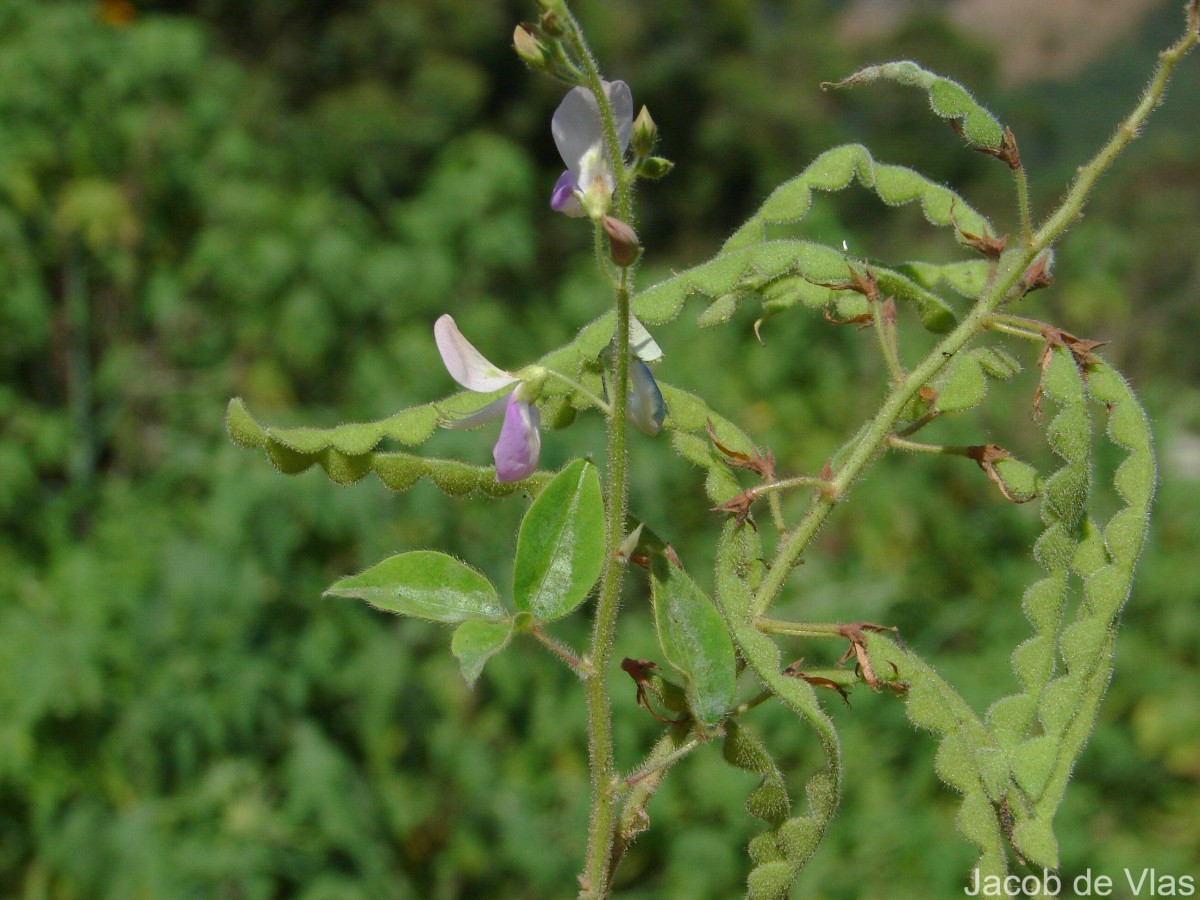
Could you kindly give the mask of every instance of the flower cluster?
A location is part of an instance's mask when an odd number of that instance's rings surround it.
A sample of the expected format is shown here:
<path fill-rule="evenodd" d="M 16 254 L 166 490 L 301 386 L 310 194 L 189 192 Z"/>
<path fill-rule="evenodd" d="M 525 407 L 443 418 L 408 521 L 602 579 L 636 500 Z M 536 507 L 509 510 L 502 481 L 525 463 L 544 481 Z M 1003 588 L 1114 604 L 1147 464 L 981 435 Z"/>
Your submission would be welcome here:
<path fill-rule="evenodd" d="M 451 315 L 442 315 L 434 325 L 435 341 L 448 372 L 463 387 L 481 394 L 513 389 L 474 413 L 445 422 L 446 428 L 469 429 L 503 416 L 503 424 L 493 451 L 498 482 L 513 482 L 529 477 L 536 469 L 541 449 L 540 414 L 536 404 L 548 373 L 539 366 L 529 366 L 513 374 L 491 363 L 462 335 Z M 617 187 L 614 165 L 606 149 L 602 116 L 594 94 L 581 86 L 570 90 L 552 117 L 552 135 L 567 168 L 554 187 L 550 207 L 573 217 L 589 215 L 598 220 L 604 217 Z M 641 323 L 632 318 L 626 419 L 646 434 L 655 435 L 661 430 L 666 414 L 664 399 L 647 363 L 661 358 L 661 350 Z M 632 96 L 627 83 L 603 82 L 622 154 L 628 149 L 634 127 Z"/>

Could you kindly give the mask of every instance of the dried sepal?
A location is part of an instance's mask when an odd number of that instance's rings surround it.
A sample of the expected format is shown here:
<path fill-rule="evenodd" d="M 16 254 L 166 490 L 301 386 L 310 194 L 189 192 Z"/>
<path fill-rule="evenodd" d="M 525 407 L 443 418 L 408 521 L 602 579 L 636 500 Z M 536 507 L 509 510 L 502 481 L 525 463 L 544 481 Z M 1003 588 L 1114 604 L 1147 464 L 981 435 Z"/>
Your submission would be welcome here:
<path fill-rule="evenodd" d="M 835 691 L 839 694 L 847 707 L 851 707 L 848 691 L 839 683 L 827 678 L 806 674 L 801 667 L 804 659 L 800 659 L 791 663 L 782 670 L 784 675 L 798 678 L 815 687 L 820 687 Z"/>
<path fill-rule="evenodd" d="M 972 149 L 998 159 L 1008 165 L 1011 170 L 1016 171 L 1020 170 L 1022 166 L 1019 150 L 1014 134 L 1009 127 L 1005 125 L 999 148 L 972 143 Z M 950 119 L 950 125 L 959 137 L 965 140 L 970 140 L 965 133 L 960 122 L 956 119 Z"/>
<path fill-rule="evenodd" d="M 1005 499 L 1017 504 L 1024 504 L 1034 499 L 1038 494 L 1032 493 L 1022 498 L 1013 494 L 1008 486 L 995 468 L 996 463 L 1010 458 L 1009 452 L 995 444 L 968 446 L 964 451 L 966 456 L 975 461 L 991 482 L 996 485 Z"/>
<path fill-rule="evenodd" d="M 743 491 L 726 501 L 711 507 L 710 511 L 730 514 L 734 517 L 736 524 L 740 525 L 749 521 L 752 527 L 756 527 L 754 520 L 750 518 L 752 505 L 759 495 L 755 489 L 751 488 Z"/>
<path fill-rule="evenodd" d="M 873 689 L 887 688 L 902 694 L 907 691 L 907 685 L 897 678 L 892 680 L 881 679 L 876 673 L 866 648 L 866 632 L 880 633 L 889 632 L 898 638 L 899 632 L 896 626 L 884 626 L 866 622 L 854 622 L 839 625 L 838 634 L 849 641 L 850 645 L 846 652 L 838 661 L 839 665 L 853 658 L 855 662 L 855 669 L 866 684 Z"/>
<path fill-rule="evenodd" d="M 974 249 L 986 258 L 993 260 L 999 260 L 1007 244 L 1007 235 L 995 237 L 985 232 L 977 234 L 966 230 L 959 225 L 954 214 L 954 204 L 952 201 L 950 211 L 951 222 L 964 244 Z"/>
<path fill-rule="evenodd" d="M 674 720 L 664 716 L 655 710 L 650 701 L 650 674 L 660 668 L 653 660 L 627 658 L 622 659 L 621 668 L 634 680 L 636 687 L 636 702 L 647 710 L 656 719 L 665 724 L 681 724 L 687 717 Z"/>
<path fill-rule="evenodd" d="M 1046 345 L 1039 359 L 1040 376 L 1039 383 L 1034 395 L 1033 408 L 1034 418 L 1041 419 L 1040 401 L 1044 393 L 1044 382 L 1055 348 L 1062 347 L 1069 351 L 1081 375 L 1086 377 L 1089 366 L 1098 365 L 1100 361 L 1093 351 L 1109 343 L 1080 338 L 1055 326 L 1042 324 L 1041 331 L 1046 340 Z"/>
<path fill-rule="evenodd" d="M 756 449 L 750 454 L 735 450 L 726 446 L 719 441 L 715 433 L 711 420 L 707 420 L 705 428 L 710 440 L 717 449 L 726 457 L 726 461 L 731 467 L 753 471 L 765 481 L 772 481 L 776 478 L 775 459 L 772 452 L 769 448 L 764 454 Z"/>

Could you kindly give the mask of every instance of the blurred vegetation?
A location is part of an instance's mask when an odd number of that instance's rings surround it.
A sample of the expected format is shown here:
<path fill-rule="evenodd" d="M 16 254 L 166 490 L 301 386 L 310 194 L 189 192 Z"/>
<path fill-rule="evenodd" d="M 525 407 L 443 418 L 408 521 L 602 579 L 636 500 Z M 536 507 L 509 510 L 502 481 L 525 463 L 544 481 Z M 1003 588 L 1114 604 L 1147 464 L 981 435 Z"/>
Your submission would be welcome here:
<path fill-rule="evenodd" d="M 503 580 L 522 502 L 447 501 L 426 485 L 397 498 L 373 480 L 340 489 L 313 472 L 288 480 L 223 437 L 224 404 L 235 393 L 274 422 L 322 424 L 377 417 L 450 391 L 430 337 L 433 318 L 449 310 L 500 364 L 516 364 L 563 341 L 607 301 L 591 270 L 587 230 L 545 209 L 557 164 L 547 125 L 560 91 L 522 71 L 506 42 L 526 3 L 448 0 L 67 2 L 0 0 L 0 895 L 23 898 L 554 897 L 570 890 L 583 846 L 587 780 L 581 689 L 532 643 L 496 658 L 473 693 L 462 684 L 444 630 L 319 597 L 329 582 L 403 548 L 444 547 Z M 918 166 L 1011 223 L 1006 173 L 924 115 L 921 98 L 888 89 L 826 96 L 815 86 L 866 62 L 911 54 L 967 83 L 1015 128 L 1044 208 L 1138 90 L 1155 52 L 1179 27 L 1170 3 L 1126 46 L 1071 82 L 1001 90 L 991 53 L 926 15 L 881 43 L 850 48 L 833 40 L 834 2 L 580 2 L 580 12 L 610 76 L 624 78 L 654 113 L 676 173 L 643 191 L 640 227 L 650 264 L 642 279 L 704 259 L 774 185 L 833 143 L 864 139 L 881 159 Z M 1193 110 L 1200 69 L 1189 59 L 1161 114 L 1101 190 L 1058 256 L 1057 285 L 1028 304 L 1090 337 L 1114 339 L 1110 354 L 1147 399 L 1163 453 L 1159 511 L 1118 649 L 1117 677 L 1059 819 L 1065 874 L 1146 866 L 1181 875 L 1200 868 L 1200 622 L 1194 552 L 1200 541 L 1200 306 L 1200 158 Z M 1009 687 L 1007 655 L 1029 628 L 1018 612 L 1037 512 L 1005 504 L 969 464 L 903 457 L 875 467 L 795 579 L 789 609 L 806 619 L 887 621 L 980 707 Z M 726 333 L 698 332 L 688 311 L 663 334 L 663 378 L 698 390 L 776 451 L 782 471 L 814 471 L 881 396 L 883 378 L 862 335 L 793 313 L 770 321 L 757 348 L 748 311 Z M 895 698 L 857 693 L 850 708 L 830 702 L 846 748 L 846 807 L 796 892 L 833 898 L 951 896 L 973 857 L 952 831 L 953 800 L 932 773 L 933 743 L 909 727 Z M 629 898 L 737 896 L 753 822 L 740 806 L 754 778 L 726 767 L 716 749 L 695 754 L 668 779 L 620 876 Z M 675 542 L 694 571 L 710 557 L 716 530 L 694 472 L 672 465 L 663 441 L 634 445 L 634 511 Z M 854 193 L 821 204 L 805 233 L 881 257 L 936 257 L 949 246 L 915 216 Z M 1028 377 L 977 420 L 942 430 L 948 440 L 987 438 L 1037 460 Z M 751 718 L 790 769 L 803 772 L 819 749 L 792 718 L 766 707 Z M 656 731 L 629 689 L 617 695 L 618 763 L 631 765 Z M 600 423 L 587 421 L 544 439 L 551 466 L 599 446 Z M 620 654 L 653 655 L 640 587 L 621 625 Z M 478 434 L 442 433 L 429 448 L 485 463 L 489 442 Z M 581 645 L 587 622 L 576 616 L 559 633 Z M 823 660 L 835 648 L 796 646 L 795 654 Z"/>

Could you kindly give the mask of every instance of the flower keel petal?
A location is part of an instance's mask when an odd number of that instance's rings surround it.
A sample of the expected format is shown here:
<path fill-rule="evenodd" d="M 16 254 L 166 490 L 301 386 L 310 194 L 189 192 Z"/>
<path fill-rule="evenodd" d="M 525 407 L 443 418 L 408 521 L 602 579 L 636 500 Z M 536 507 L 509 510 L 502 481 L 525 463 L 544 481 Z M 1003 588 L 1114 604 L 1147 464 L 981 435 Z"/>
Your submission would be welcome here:
<path fill-rule="evenodd" d="M 551 197 L 550 205 L 553 210 L 563 213 L 571 217 L 581 217 L 585 214 L 576 194 L 579 189 L 579 185 L 571 172 L 568 170 L 563 172 L 554 186 Z"/>
<path fill-rule="evenodd" d="M 496 466 L 496 481 L 501 482 L 514 482 L 529 477 L 536 469 L 540 451 L 540 414 L 537 408 L 526 402 L 517 399 L 515 390 L 508 398 L 504 421 L 499 438 L 494 447 L 493 454 Z"/>

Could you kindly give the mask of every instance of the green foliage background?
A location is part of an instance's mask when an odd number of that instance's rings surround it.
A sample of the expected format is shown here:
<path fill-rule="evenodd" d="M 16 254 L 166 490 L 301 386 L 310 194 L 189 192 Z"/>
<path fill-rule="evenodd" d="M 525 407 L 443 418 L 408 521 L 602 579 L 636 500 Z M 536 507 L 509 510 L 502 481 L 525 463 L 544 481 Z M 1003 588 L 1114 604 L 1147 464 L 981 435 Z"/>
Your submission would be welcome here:
<path fill-rule="evenodd" d="M 333 580 L 402 550 L 440 547 L 505 581 L 524 501 L 446 500 L 426 484 L 397 497 L 373 479 L 341 489 L 315 471 L 287 480 L 223 436 L 224 404 L 235 394 L 272 422 L 319 424 L 374 418 L 450 392 L 430 336 L 433 318 L 448 310 L 498 363 L 514 366 L 565 341 L 608 301 L 592 270 L 587 230 L 545 208 L 557 167 L 547 123 L 560 91 L 522 71 L 506 42 L 513 25 L 532 11 L 518 2 L 431 0 L 145 2 L 132 22 L 115 24 L 94 3 L 0 0 L 0 895 L 18 897 L 562 897 L 574 880 L 585 834 L 587 780 L 581 688 L 529 641 L 495 658 L 470 692 L 448 651 L 449 630 L 319 596 Z M 1003 89 L 992 56 L 936 18 L 919 17 L 883 44 L 847 47 L 833 37 L 834 2 L 581 2 L 579 11 L 610 77 L 625 78 L 654 114 L 676 172 L 643 191 L 639 229 L 650 255 L 641 283 L 708 257 L 776 184 L 835 142 L 862 139 L 880 160 L 912 165 L 958 188 L 1005 227 L 1011 202 L 1004 167 L 972 153 L 900 89 L 822 95 L 816 86 L 869 62 L 911 55 L 966 83 L 1015 129 L 1043 208 L 1135 95 L 1156 51 L 1177 30 L 1177 9 L 1167 3 L 1126 48 L 1069 82 Z M 1200 543 L 1200 366 L 1197 358 L 1200 192 L 1194 98 L 1200 73 L 1190 59 L 1143 141 L 1120 163 L 1059 253 L 1056 287 L 1027 301 L 1029 311 L 1101 340 L 1147 401 L 1164 461 L 1155 523 L 1118 646 L 1116 678 L 1058 821 L 1065 875 L 1146 867 L 1183 875 L 1200 870 L 1200 624 L 1194 552 Z M 1036 510 L 1005 504 L 969 463 L 901 457 L 875 467 L 796 577 L 782 616 L 891 623 L 979 707 L 1013 687 L 1006 657 L 1028 630 L 1018 599 L 1032 573 Z M 752 339 L 750 310 L 725 330 L 696 330 L 693 309 L 661 333 L 664 378 L 698 391 L 775 450 L 782 472 L 813 472 L 880 399 L 884 379 L 867 337 L 794 310 L 764 326 L 765 352 Z M 846 805 L 795 894 L 836 898 L 952 896 L 974 856 L 953 831 L 954 800 L 932 773 L 933 740 L 912 731 L 894 697 L 857 692 L 851 709 L 829 702 L 846 748 Z M 741 807 L 755 776 L 727 767 L 715 746 L 684 761 L 649 808 L 654 827 L 633 847 L 619 876 L 630 898 L 738 896 L 755 823 Z M 718 523 L 703 501 L 699 472 L 672 465 L 664 440 L 634 443 L 633 511 L 673 541 L 696 573 L 711 559 Z M 913 210 L 887 210 L 862 191 L 819 201 L 804 234 L 895 260 L 946 252 Z M 943 429 L 948 440 L 1000 442 L 1023 458 L 1043 461 L 1027 377 L 995 395 L 985 415 Z M 804 772 L 820 757 L 815 738 L 776 708 L 750 716 L 788 772 Z M 658 726 L 634 706 L 633 684 L 617 696 L 619 764 L 632 765 Z M 645 592 L 636 587 L 620 629 L 621 655 L 654 656 Z M 548 465 L 600 447 L 599 421 L 544 437 Z M 441 433 L 428 451 L 488 462 L 485 435 Z M 587 622 L 577 615 L 557 632 L 581 645 Z M 794 655 L 823 660 L 834 648 L 797 645 Z"/>

